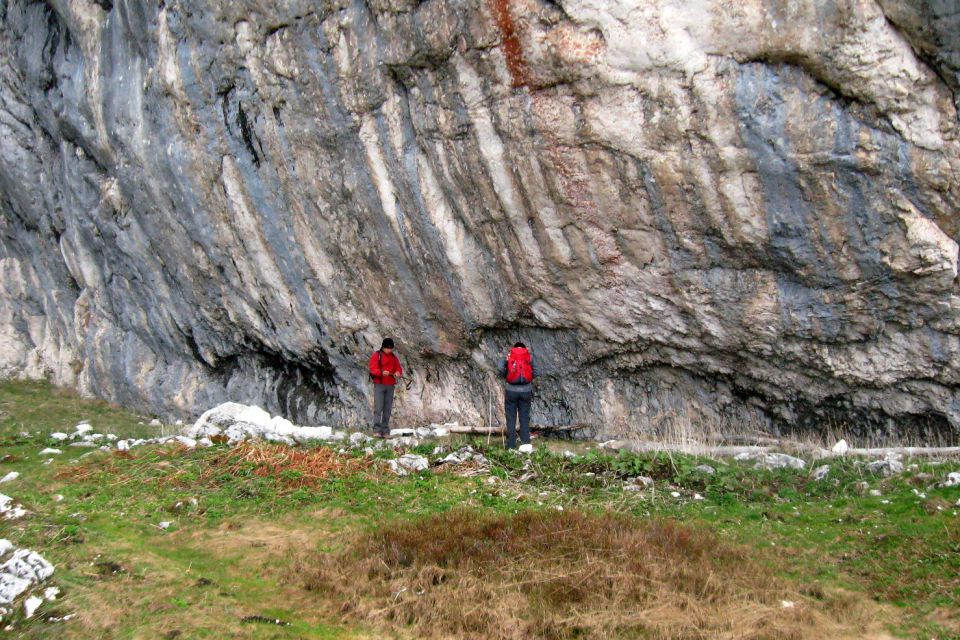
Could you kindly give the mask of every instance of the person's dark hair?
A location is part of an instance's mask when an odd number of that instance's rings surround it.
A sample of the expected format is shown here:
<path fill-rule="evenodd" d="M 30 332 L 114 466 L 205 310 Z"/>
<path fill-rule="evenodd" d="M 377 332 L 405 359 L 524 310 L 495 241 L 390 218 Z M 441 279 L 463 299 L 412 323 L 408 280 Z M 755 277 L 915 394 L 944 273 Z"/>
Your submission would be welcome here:
<path fill-rule="evenodd" d="M 521 342 L 517 342 L 512 346 L 515 348 L 526 348 L 525 344 Z"/>
<path fill-rule="evenodd" d="M 394 342 L 392 338 L 386 338 L 382 341 L 381 350 L 386 349 L 393 349 L 394 347 Z"/>

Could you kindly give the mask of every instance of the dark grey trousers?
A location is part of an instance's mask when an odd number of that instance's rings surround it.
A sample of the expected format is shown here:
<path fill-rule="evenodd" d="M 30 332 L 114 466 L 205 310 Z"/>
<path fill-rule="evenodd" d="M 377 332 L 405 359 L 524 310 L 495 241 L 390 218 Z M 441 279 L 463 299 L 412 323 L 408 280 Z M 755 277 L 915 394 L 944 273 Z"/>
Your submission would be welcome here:
<path fill-rule="evenodd" d="M 521 392 L 505 390 L 505 408 L 507 432 L 507 448 L 516 448 L 516 422 L 519 414 L 521 444 L 530 444 L 530 438 L 529 423 L 533 392 Z"/>
<path fill-rule="evenodd" d="M 389 422 L 393 404 L 395 385 L 374 384 L 374 432 L 388 436 L 389 432 Z"/>

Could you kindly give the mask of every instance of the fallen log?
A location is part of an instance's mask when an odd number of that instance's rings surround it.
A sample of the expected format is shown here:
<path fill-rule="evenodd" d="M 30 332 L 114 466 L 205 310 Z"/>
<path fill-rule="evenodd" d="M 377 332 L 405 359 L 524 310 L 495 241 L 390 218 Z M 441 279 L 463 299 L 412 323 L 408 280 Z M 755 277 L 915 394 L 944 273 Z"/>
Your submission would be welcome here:
<path fill-rule="evenodd" d="M 504 429 L 500 427 L 486 427 L 459 425 L 449 426 L 444 427 L 449 433 L 454 434 L 481 435 L 505 433 Z"/>
<path fill-rule="evenodd" d="M 543 435 L 568 435 L 575 432 L 585 430 L 593 430 L 595 426 L 587 424 L 551 425 L 531 424 L 530 427 L 531 432 L 538 432 Z M 481 435 L 505 433 L 505 428 L 501 427 L 489 427 L 462 425 L 455 425 L 451 426 L 445 426 L 449 433 L 456 434 Z"/>

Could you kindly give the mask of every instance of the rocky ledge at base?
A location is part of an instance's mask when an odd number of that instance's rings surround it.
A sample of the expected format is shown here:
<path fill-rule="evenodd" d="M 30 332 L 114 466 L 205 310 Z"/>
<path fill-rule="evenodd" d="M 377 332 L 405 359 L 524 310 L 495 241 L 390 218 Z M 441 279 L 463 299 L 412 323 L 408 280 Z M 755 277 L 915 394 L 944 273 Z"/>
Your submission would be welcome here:
<path fill-rule="evenodd" d="M 205 412 L 192 426 L 185 429 L 182 437 L 189 439 L 206 439 L 211 442 L 219 440 L 234 444 L 249 439 L 259 439 L 291 445 L 315 442 L 348 441 L 353 445 L 369 441 L 371 437 L 361 432 L 354 432 L 348 435 L 345 431 L 334 430 L 331 426 L 299 426 L 280 416 L 272 416 L 262 408 L 227 401 Z M 414 429 L 395 429 L 390 432 L 391 438 L 395 438 L 402 444 L 409 446 L 419 438 L 442 437 L 449 434 L 448 425 L 431 425 Z M 180 441 L 188 446 L 187 442 Z"/>

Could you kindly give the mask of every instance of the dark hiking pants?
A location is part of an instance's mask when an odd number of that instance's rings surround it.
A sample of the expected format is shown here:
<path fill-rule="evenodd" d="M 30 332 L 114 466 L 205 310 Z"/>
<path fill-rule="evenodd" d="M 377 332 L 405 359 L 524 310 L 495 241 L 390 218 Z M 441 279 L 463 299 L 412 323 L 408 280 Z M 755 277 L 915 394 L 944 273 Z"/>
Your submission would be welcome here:
<path fill-rule="evenodd" d="M 374 384 L 374 430 L 376 434 L 389 435 L 389 422 L 393 404 L 395 385 Z"/>
<path fill-rule="evenodd" d="M 507 432 L 507 448 L 516 448 L 516 422 L 519 414 L 521 444 L 530 444 L 529 422 L 532 399 L 532 391 L 521 392 L 505 390 L 505 408 Z"/>

